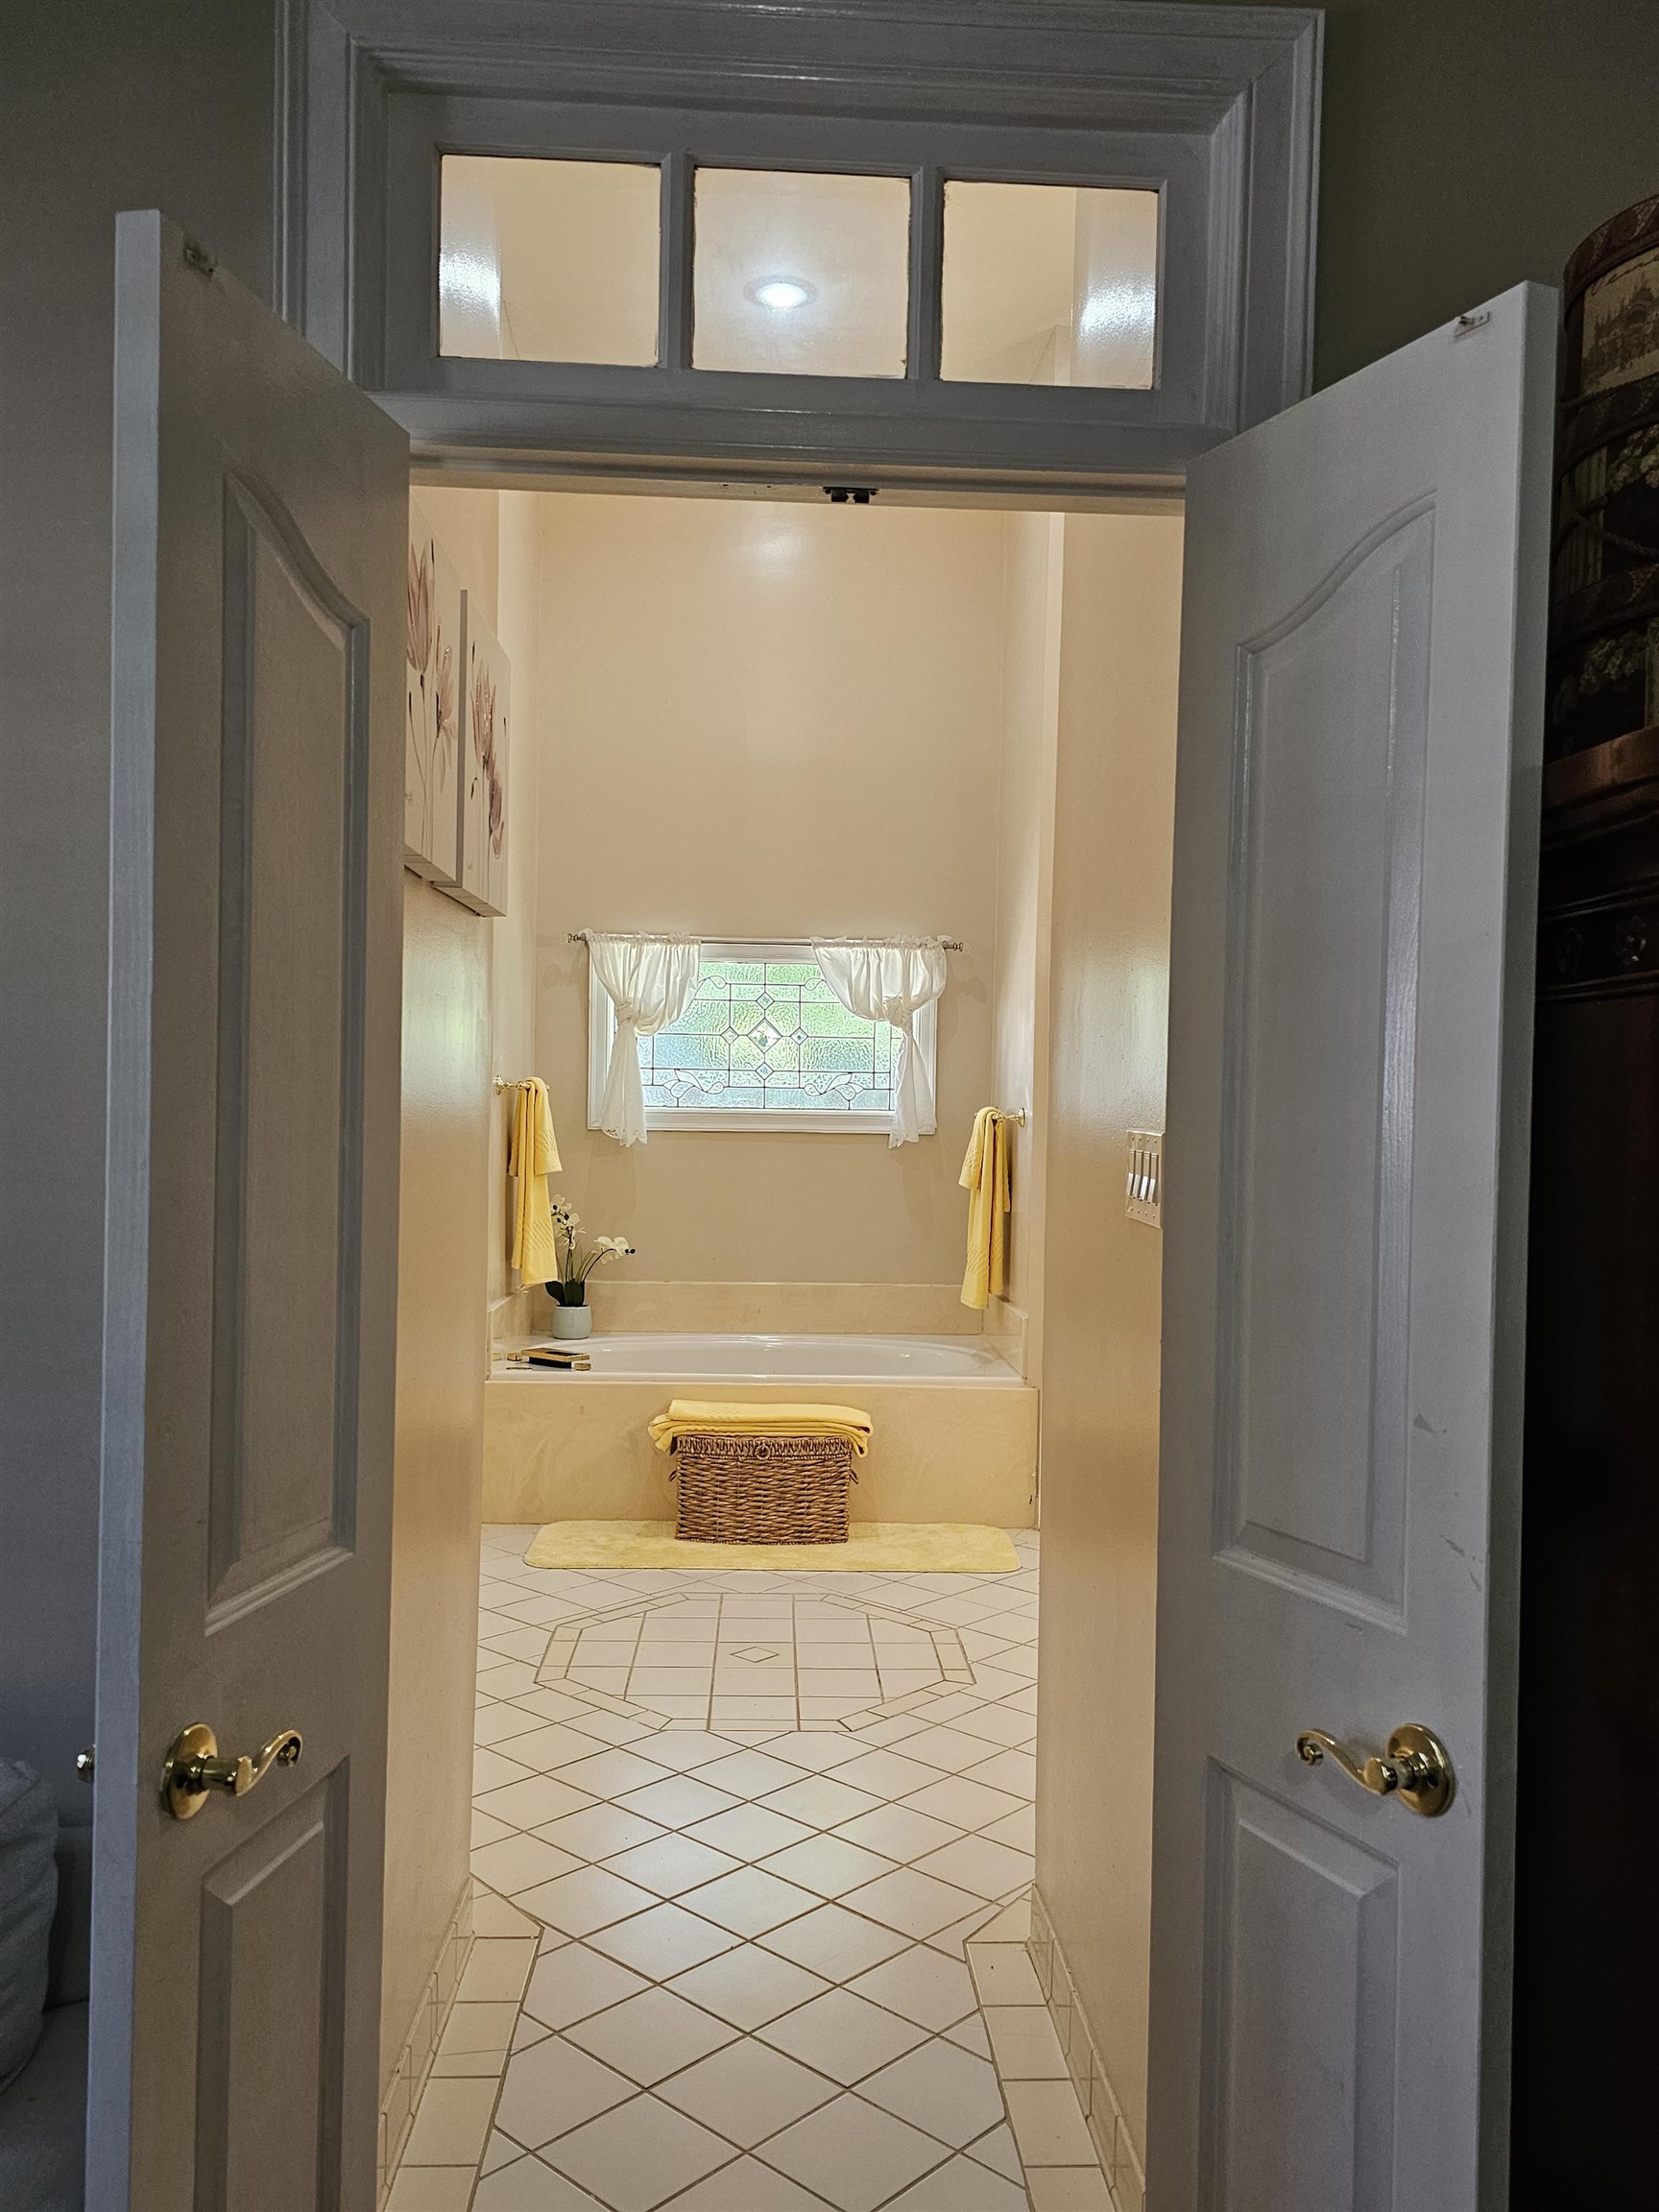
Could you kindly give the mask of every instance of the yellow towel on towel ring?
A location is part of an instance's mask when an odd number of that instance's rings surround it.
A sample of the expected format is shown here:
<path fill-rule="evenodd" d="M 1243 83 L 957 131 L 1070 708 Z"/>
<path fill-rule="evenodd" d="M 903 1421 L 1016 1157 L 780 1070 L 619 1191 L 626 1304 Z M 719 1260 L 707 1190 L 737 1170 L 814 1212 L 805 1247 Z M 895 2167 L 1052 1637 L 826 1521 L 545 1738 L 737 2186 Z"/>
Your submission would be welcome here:
<path fill-rule="evenodd" d="M 508 1165 L 509 1172 L 517 1178 L 512 1262 L 526 1282 L 545 1282 L 556 1278 L 557 1259 L 546 1177 L 562 1167 L 553 1126 L 546 1084 L 534 1076 L 521 1082 L 517 1089 Z"/>
<path fill-rule="evenodd" d="M 1010 1139 L 1007 1118 L 995 1107 L 978 1110 L 958 1182 L 970 1192 L 966 1265 L 960 1299 L 970 1309 L 985 1310 L 992 1295 L 1004 1296 L 1007 1286 L 1007 1226 L 1011 1207 Z"/>
<path fill-rule="evenodd" d="M 861 1409 L 838 1405 L 685 1401 L 676 1400 L 650 1423 L 651 1437 L 658 1450 L 667 1454 L 681 1435 L 716 1433 L 747 1435 L 778 1434 L 846 1437 L 857 1456 L 865 1454 L 872 1430 L 870 1415 Z"/>

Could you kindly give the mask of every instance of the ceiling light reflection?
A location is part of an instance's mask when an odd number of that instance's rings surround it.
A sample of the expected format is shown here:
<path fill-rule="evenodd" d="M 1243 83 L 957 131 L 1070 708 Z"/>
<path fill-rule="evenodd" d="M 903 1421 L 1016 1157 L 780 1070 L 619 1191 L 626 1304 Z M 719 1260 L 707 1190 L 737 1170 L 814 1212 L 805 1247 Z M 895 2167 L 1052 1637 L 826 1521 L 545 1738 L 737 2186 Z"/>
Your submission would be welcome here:
<path fill-rule="evenodd" d="M 493 254 L 459 247 L 445 246 L 440 256 L 440 293 L 444 306 L 461 314 L 481 313 L 498 321 L 501 307 L 501 279 L 499 262 Z"/>
<path fill-rule="evenodd" d="M 1156 283 L 1131 280 L 1109 283 L 1091 293 L 1084 304 L 1078 320 L 1078 332 L 1087 337 L 1120 339 L 1142 336 L 1153 330 L 1156 313 Z"/>
<path fill-rule="evenodd" d="M 815 288 L 802 279 L 786 276 L 774 276 L 756 281 L 746 288 L 746 296 L 759 305 L 780 312 L 792 310 L 807 303 L 816 297 Z"/>

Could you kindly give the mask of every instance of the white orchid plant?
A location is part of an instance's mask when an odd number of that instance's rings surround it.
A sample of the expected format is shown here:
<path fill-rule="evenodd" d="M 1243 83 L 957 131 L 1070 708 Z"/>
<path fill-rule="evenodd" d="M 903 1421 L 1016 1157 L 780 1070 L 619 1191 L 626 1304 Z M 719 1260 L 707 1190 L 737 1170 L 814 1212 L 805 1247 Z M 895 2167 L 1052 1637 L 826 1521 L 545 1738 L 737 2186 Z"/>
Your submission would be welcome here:
<path fill-rule="evenodd" d="M 587 1237 L 579 1214 L 563 1198 L 555 1197 L 550 1202 L 561 1278 L 544 1286 L 554 1302 L 565 1307 L 585 1306 L 588 1277 L 605 1262 L 634 1255 L 636 1248 L 620 1237 Z"/>

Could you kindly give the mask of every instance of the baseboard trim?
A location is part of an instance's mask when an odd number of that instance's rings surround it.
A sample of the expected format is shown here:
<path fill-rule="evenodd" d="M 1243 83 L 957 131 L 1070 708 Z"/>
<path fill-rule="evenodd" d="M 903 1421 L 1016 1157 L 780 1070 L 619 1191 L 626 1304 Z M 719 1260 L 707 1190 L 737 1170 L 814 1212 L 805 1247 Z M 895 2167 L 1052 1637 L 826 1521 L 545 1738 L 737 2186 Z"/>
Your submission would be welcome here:
<path fill-rule="evenodd" d="M 1031 1895 L 1031 1933 L 1026 1945 L 1056 2031 L 1117 2212 L 1145 2212 L 1143 2159 L 1122 2114 L 1041 1892 L 1034 1887 Z"/>
<path fill-rule="evenodd" d="M 468 1873 L 383 2100 L 379 2113 L 377 2205 L 385 2205 L 445 2024 L 454 2001 L 472 1943 L 472 1878 Z"/>

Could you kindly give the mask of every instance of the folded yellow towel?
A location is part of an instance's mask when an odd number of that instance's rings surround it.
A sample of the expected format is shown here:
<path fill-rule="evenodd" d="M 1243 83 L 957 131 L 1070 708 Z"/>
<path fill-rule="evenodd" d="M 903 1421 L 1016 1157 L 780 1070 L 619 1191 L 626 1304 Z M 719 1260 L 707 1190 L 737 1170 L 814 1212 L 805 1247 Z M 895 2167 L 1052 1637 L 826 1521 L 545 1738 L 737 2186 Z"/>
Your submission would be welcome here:
<path fill-rule="evenodd" d="M 546 1084 L 534 1076 L 520 1083 L 517 1091 L 508 1164 L 509 1172 L 517 1178 L 512 1262 L 526 1282 L 545 1282 L 556 1278 L 558 1265 L 546 1176 L 562 1169 L 553 1125 Z"/>
<path fill-rule="evenodd" d="M 676 1401 L 650 1423 L 650 1432 L 657 1449 L 667 1454 L 681 1435 L 719 1433 L 749 1435 L 779 1434 L 846 1437 L 857 1456 L 865 1454 L 872 1430 L 870 1415 L 861 1409 L 838 1405 L 815 1404 L 772 1405 L 750 1402 Z"/>
<path fill-rule="evenodd" d="M 985 1310 L 992 1295 L 1004 1296 L 1007 1286 L 1007 1229 L 1011 1201 L 1010 1159 L 1011 1140 L 1007 1119 L 998 1109 L 988 1107 L 978 1110 L 958 1182 L 970 1191 L 966 1266 L 960 1299 L 970 1309 Z"/>

